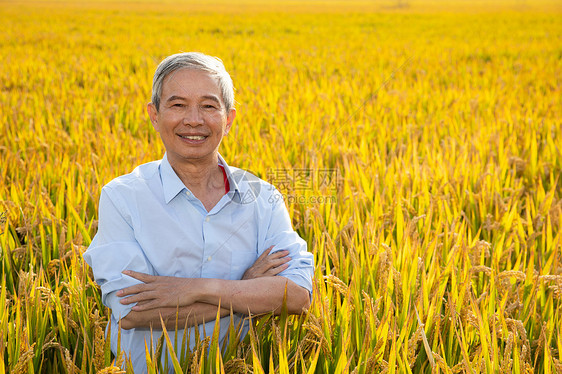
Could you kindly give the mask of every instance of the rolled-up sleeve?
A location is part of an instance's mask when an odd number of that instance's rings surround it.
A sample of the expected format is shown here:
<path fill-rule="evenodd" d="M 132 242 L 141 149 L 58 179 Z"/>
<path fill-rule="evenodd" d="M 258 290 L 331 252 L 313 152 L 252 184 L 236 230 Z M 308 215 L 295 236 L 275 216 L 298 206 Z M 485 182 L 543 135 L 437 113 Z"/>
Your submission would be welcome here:
<path fill-rule="evenodd" d="M 103 303 L 112 310 L 112 314 L 117 320 L 126 316 L 135 304 L 124 305 L 119 302 L 120 298 L 116 296 L 116 291 L 142 282 L 121 273 L 127 269 L 154 275 L 153 268 L 135 238 L 131 217 L 125 204 L 121 202 L 118 196 L 112 195 L 112 191 L 105 186 L 100 194 L 99 209 L 98 231 L 87 251 L 83 255 L 84 259 L 93 270 L 94 277 L 101 289 Z"/>
<path fill-rule="evenodd" d="M 305 289 L 307 289 L 312 297 L 312 280 L 314 273 L 314 261 L 312 253 L 308 252 L 306 243 L 293 229 L 290 217 L 282 197 L 274 200 L 271 219 L 268 228 L 264 250 L 274 245 L 273 251 L 284 250 L 288 250 L 290 259 L 289 267 L 277 275 L 286 277 Z"/>

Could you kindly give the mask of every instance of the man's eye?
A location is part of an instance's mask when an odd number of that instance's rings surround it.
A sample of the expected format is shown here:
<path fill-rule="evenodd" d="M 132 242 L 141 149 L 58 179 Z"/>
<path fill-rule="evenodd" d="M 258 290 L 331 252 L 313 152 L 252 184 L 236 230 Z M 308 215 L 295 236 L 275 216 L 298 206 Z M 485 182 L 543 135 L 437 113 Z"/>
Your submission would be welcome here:
<path fill-rule="evenodd" d="M 216 107 L 215 106 L 210 104 L 205 104 L 207 105 L 203 105 L 203 108 L 208 109 L 216 109 Z"/>

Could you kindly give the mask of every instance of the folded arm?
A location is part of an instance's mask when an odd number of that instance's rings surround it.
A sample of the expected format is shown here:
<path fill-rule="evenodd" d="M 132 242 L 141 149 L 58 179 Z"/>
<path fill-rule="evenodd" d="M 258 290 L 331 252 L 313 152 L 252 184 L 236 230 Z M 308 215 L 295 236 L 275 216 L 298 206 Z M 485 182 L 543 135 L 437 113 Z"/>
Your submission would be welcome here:
<path fill-rule="evenodd" d="M 288 312 L 292 314 L 300 313 L 309 306 L 310 301 L 308 291 L 287 278 L 280 276 L 274 276 L 245 280 L 232 280 L 197 278 L 187 278 L 156 276 L 130 271 L 124 273 L 144 282 L 119 291 L 117 295 L 123 298 L 120 302 L 125 305 L 133 303 L 139 303 L 132 308 L 132 312 L 154 310 L 164 307 L 169 307 L 173 308 L 190 306 L 197 303 L 205 303 L 216 308 L 219 304 L 223 307 L 230 308 L 235 312 L 247 314 L 258 314 L 272 312 L 279 314 L 285 300 Z"/>
<path fill-rule="evenodd" d="M 234 281 L 230 280 L 214 279 L 209 280 L 202 285 L 200 296 L 201 301 L 217 305 L 219 302 L 225 306 L 230 306 L 234 311 L 246 314 L 258 314 L 271 312 L 278 314 L 281 312 L 284 301 L 286 302 L 287 311 L 291 314 L 299 314 L 309 307 L 310 299 L 308 291 L 287 278 L 280 276 L 271 276 L 271 277 Z"/>
<path fill-rule="evenodd" d="M 245 314 L 280 313 L 285 302 L 289 314 L 301 314 L 310 304 L 309 292 L 286 277 L 275 275 L 287 268 L 287 251 L 279 251 L 269 255 L 271 248 L 261 255 L 251 268 L 247 270 L 242 280 L 232 280 L 157 276 L 126 270 L 124 274 L 143 282 L 116 292 L 118 297 L 123 297 L 120 302 L 125 305 L 137 303 L 126 317 L 121 319 L 123 328 L 145 327 L 159 322 L 161 314 L 167 324 L 175 326 L 176 311 L 179 311 L 178 318 L 183 324 L 194 325 L 204 321 L 213 320 L 216 316 L 217 306 L 221 306 L 221 316 L 227 316 L 230 310 Z"/>
<path fill-rule="evenodd" d="M 125 317 L 120 319 L 121 327 L 126 330 L 139 327 L 161 329 L 161 319 L 163 320 L 166 327 L 170 329 L 190 327 L 205 323 L 216 319 L 218 306 L 204 303 L 196 303 L 189 306 L 179 308 L 173 307 L 163 307 L 155 309 L 139 311 L 130 311 Z M 220 317 L 228 316 L 230 313 L 229 309 L 220 308 Z"/>

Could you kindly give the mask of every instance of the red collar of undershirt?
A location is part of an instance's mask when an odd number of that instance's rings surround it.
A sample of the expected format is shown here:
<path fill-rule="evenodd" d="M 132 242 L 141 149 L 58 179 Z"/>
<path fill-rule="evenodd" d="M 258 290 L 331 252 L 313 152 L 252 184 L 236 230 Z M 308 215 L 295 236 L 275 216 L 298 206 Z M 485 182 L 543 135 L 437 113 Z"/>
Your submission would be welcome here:
<path fill-rule="evenodd" d="M 220 167 L 223 174 L 225 189 L 225 194 L 226 194 L 230 191 L 230 187 L 229 182 L 227 176 L 227 175 L 223 166 L 219 164 L 219 168 Z"/>

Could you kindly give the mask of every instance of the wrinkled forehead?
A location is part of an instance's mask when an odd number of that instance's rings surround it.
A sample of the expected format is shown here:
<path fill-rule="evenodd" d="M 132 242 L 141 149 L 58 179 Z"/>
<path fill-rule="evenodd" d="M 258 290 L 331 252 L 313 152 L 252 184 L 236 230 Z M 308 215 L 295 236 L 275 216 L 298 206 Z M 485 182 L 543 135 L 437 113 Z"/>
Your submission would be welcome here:
<path fill-rule="evenodd" d="M 218 94 L 223 101 L 223 99 L 217 75 L 207 70 L 190 67 L 183 67 L 172 71 L 165 76 L 162 83 L 162 89 L 161 93 L 180 90 L 182 91 L 201 90 L 206 90 Z"/>
<path fill-rule="evenodd" d="M 202 68 L 192 67 L 181 67 L 170 72 L 165 76 L 163 80 L 163 84 L 167 84 L 165 83 L 176 80 L 177 76 L 183 73 L 188 73 L 198 77 L 207 77 L 214 81 L 218 88 L 219 85 L 218 82 L 218 76 L 214 73 L 208 70 Z"/>

